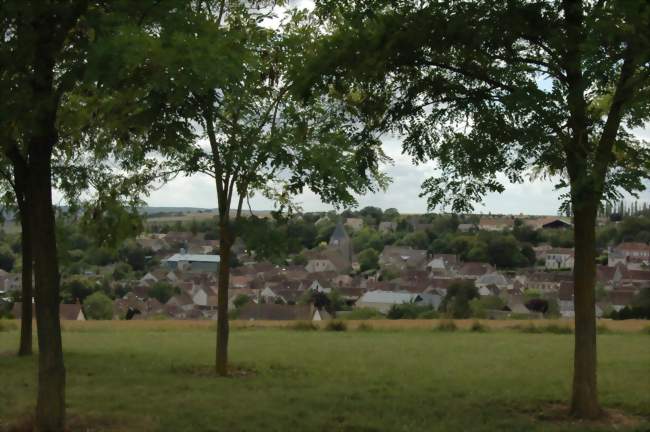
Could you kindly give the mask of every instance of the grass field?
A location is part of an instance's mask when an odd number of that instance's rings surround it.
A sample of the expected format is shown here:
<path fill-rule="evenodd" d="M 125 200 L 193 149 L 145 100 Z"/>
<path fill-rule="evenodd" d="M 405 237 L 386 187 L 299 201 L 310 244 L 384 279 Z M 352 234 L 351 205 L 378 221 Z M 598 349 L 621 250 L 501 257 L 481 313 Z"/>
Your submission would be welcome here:
<path fill-rule="evenodd" d="M 601 399 L 605 407 L 626 413 L 633 420 L 621 426 L 557 421 L 553 414 L 557 405 L 566 401 L 570 388 L 573 336 L 569 334 L 530 334 L 501 328 L 481 333 L 432 331 L 433 323 L 419 324 L 417 328 L 379 328 L 382 323 L 373 323 L 373 331 L 348 330 L 344 332 L 300 331 L 284 328 L 243 328 L 240 323 L 231 334 L 231 360 L 240 372 L 233 378 L 215 378 L 211 372 L 215 346 L 213 323 L 171 322 L 92 322 L 84 323 L 65 323 L 64 337 L 69 421 L 73 430 L 112 431 L 344 431 L 351 432 L 394 431 L 650 431 L 650 337 L 646 332 L 615 330 L 599 336 L 599 380 Z M 14 356 L 19 332 L 10 329 L 0 333 L 0 430 L 20 425 L 30 415 L 35 399 L 36 359 L 20 359 Z"/>

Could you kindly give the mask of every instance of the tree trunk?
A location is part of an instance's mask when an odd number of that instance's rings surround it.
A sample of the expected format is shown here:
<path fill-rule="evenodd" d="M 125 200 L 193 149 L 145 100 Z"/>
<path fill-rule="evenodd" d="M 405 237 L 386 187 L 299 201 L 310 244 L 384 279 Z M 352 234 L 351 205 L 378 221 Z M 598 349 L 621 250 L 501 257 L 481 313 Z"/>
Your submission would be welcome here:
<path fill-rule="evenodd" d="M 232 243 L 229 221 L 221 217 L 220 226 L 220 257 L 218 283 L 217 341 L 216 354 L 216 373 L 220 376 L 227 376 L 228 370 L 228 343 L 229 333 L 228 310 L 228 294 L 230 270 L 229 266 Z"/>
<path fill-rule="evenodd" d="M 574 204 L 574 241 L 575 245 L 574 284 L 575 334 L 573 387 L 571 403 L 571 414 L 577 418 L 586 419 L 593 419 L 599 417 L 602 412 L 598 402 L 597 381 L 596 316 L 595 317 L 596 248 L 595 233 L 597 202 L 579 206 Z"/>
<path fill-rule="evenodd" d="M 27 210 L 24 202 L 19 205 L 21 228 L 22 267 L 22 303 L 21 332 L 18 356 L 28 356 L 32 354 L 32 296 L 33 260 L 32 255 L 31 232 L 29 220 L 27 216 Z M 17 200 L 23 200 L 23 198 L 17 197 Z"/>
<path fill-rule="evenodd" d="M 59 313 L 59 285 L 60 281 L 55 230 L 55 221 L 52 203 L 51 188 L 51 153 L 45 148 L 48 142 L 56 142 L 56 138 L 43 136 L 44 142 L 31 142 L 30 153 L 30 178 L 27 201 L 30 205 L 29 214 L 32 235 L 37 238 L 39 247 L 33 249 L 36 296 L 36 310 L 39 356 L 38 390 L 35 425 L 38 432 L 58 432 L 64 430 L 65 414 L 65 370 L 63 360 L 61 332 Z M 56 136 L 53 128 L 50 133 Z"/>

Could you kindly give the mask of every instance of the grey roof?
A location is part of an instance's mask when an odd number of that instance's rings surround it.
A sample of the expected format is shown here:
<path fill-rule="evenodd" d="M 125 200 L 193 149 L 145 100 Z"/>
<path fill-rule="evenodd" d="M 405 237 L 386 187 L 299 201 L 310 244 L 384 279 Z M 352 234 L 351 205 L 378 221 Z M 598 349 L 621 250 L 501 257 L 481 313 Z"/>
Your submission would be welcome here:
<path fill-rule="evenodd" d="M 503 285 L 508 285 L 508 281 L 506 277 L 499 273 L 493 272 L 495 273 L 490 273 L 480 276 L 477 281 L 477 284 L 486 285 L 494 285 L 498 286 Z"/>
<path fill-rule="evenodd" d="M 414 302 L 423 298 L 418 294 L 403 292 L 381 291 L 370 291 L 363 294 L 359 301 L 359 302 L 372 303 L 377 303 L 398 304 Z"/>
<path fill-rule="evenodd" d="M 177 253 L 162 261 L 169 262 L 196 262 L 219 263 L 220 261 L 220 255 L 196 254 L 187 254 Z"/>
<path fill-rule="evenodd" d="M 339 220 L 330 238 L 330 242 L 336 241 L 346 240 L 350 239 L 343 225 L 340 220 Z"/>

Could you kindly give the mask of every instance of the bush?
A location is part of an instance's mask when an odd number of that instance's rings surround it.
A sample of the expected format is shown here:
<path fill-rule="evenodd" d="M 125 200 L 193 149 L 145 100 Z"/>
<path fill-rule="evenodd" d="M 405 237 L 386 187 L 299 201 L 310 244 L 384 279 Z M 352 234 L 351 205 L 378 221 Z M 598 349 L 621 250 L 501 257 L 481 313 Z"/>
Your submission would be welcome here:
<path fill-rule="evenodd" d="M 436 327 L 435 330 L 443 332 L 452 332 L 457 330 L 457 326 L 453 320 L 441 320 Z"/>
<path fill-rule="evenodd" d="M 358 332 L 359 331 L 372 331 L 373 329 L 373 328 L 370 324 L 363 322 L 357 327 Z"/>
<path fill-rule="evenodd" d="M 415 319 L 420 318 L 420 315 L 435 312 L 431 306 L 424 305 L 420 305 L 413 303 L 406 303 L 399 305 L 392 305 L 386 316 L 389 319 Z"/>
<path fill-rule="evenodd" d="M 385 317 L 379 312 L 375 309 L 371 308 L 356 308 L 351 311 L 343 314 L 342 313 L 340 318 L 346 320 L 357 320 L 380 319 Z"/>
<path fill-rule="evenodd" d="M 101 292 L 95 292 L 86 298 L 83 307 L 85 315 L 88 319 L 101 320 L 110 320 L 113 316 L 113 303 L 110 298 Z"/>
<path fill-rule="evenodd" d="M 540 333 L 563 334 L 572 334 L 573 330 L 571 327 L 563 325 L 554 324 L 550 324 L 539 326 L 530 323 L 524 326 L 518 326 L 512 327 L 515 329 L 525 333 L 539 334 Z"/>
<path fill-rule="evenodd" d="M 313 331 L 318 330 L 318 328 L 313 322 L 309 321 L 300 321 L 293 323 L 290 327 L 291 329 L 299 331 Z"/>
<path fill-rule="evenodd" d="M 332 320 L 328 322 L 326 326 L 326 330 L 331 331 L 341 332 L 347 330 L 347 325 L 345 322 L 338 320 Z"/>
<path fill-rule="evenodd" d="M 488 331 L 488 327 L 478 321 L 473 321 L 470 327 L 470 331 L 473 332 L 484 332 Z"/>
<path fill-rule="evenodd" d="M 417 315 L 417 319 L 435 319 L 439 318 L 439 313 L 432 309 L 418 313 L 420 314 Z"/>

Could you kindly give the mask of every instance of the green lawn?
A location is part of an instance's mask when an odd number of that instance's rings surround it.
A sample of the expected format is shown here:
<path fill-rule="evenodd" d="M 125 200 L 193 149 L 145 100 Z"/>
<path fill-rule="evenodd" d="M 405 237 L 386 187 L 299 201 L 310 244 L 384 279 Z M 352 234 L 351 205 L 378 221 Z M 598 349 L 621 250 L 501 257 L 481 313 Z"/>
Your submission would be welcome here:
<path fill-rule="evenodd" d="M 569 394 L 573 335 L 525 334 L 507 330 L 479 334 L 466 332 L 444 333 L 422 330 L 325 332 L 266 329 L 234 330 L 231 336 L 231 360 L 238 365 L 256 370 L 255 374 L 234 378 L 217 378 L 206 372 L 214 357 L 214 333 L 208 330 L 186 329 L 159 331 L 140 329 L 114 331 L 84 328 L 64 332 L 65 357 L 68 375 L 67 398 L 69 416 L 94 424 L 95 430 L 161 431 L 553 431 L 612 430 L 581 424 L 544 422 L 537 419 L 541 408 L 565 400 Z M 650 426 L 650 336 L 638 333 L 599 335 L 600 394 L 603 404 L 646 419 L 639 427 L 618 430 L 647 430 Z M 30 414 L 35 398 L 36 361 L 8 355 L 17 347 L 18 331 L 0 332 L 0 425 Z"/>

